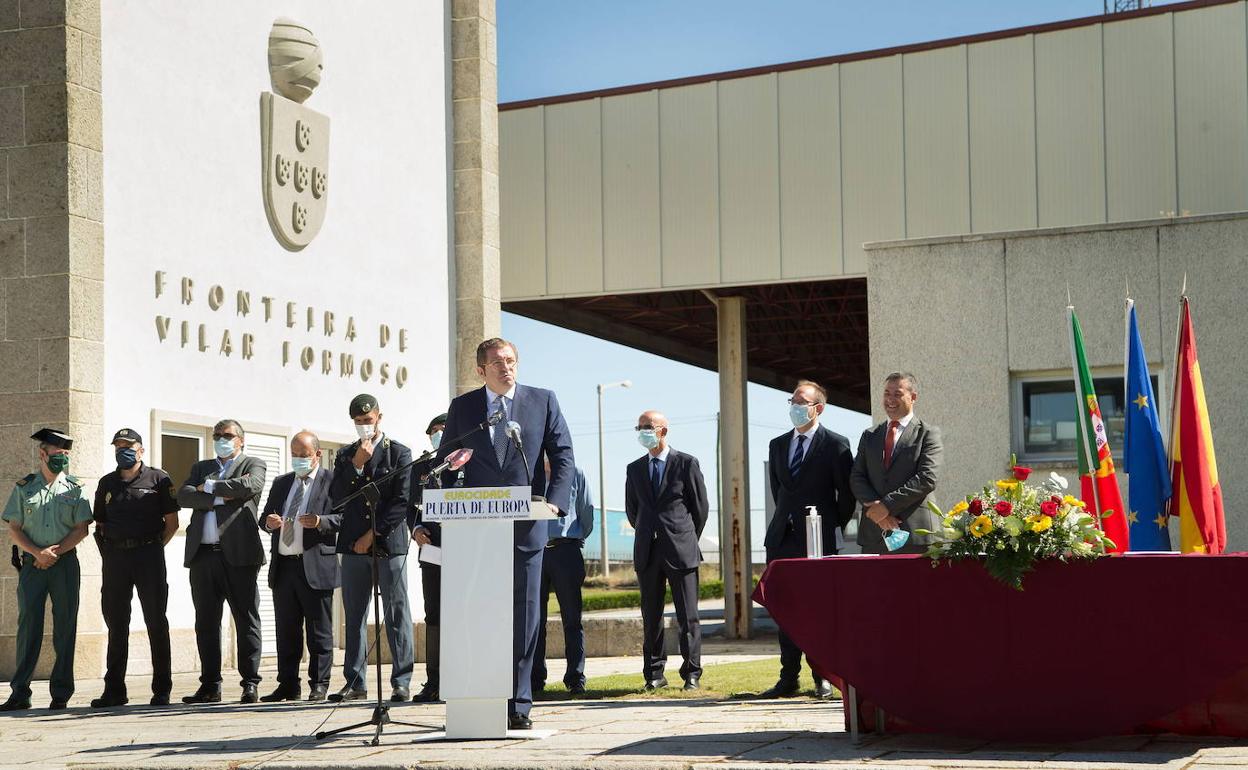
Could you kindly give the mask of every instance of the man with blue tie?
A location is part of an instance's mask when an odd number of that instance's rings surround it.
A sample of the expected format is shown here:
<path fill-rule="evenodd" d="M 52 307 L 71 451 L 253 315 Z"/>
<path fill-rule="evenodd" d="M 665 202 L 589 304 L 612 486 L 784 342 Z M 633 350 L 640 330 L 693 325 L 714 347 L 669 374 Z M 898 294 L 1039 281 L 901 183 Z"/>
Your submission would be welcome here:
<path fill-rule="evenodd" d="M 550 509 L 560 515 L 567 513 L 558 507 L 570 499 L 574 465 L 571 437 L 553 391 L 517 384 L 518 354 L 513 344 L 498 337 L 484 340 L 476 350 L 477 372 L 485 386 L 456 397 L 450 405 L 444 430 L 447 436 L 460 436 L 473 431 L 465 440 L 445 442 L 439 446 L 439 460 L 461 446 L 474 449 L 471 459 L 462 468 L 465 487 L 531 486 L 534 495 L 548 495 Z M 548 521 L 516 521 L 515 525 L 513 587 L 513 695 L 508 704 L 510 729 L 531 729 L 532 671 L 538 636 L 541 564 L 548 536 Z M 543 454 L 550 460 L 549 484 L 545 468 L 538 462 Z M 454 483 L 454 474 L 447 474 L 444 484 Z M 486 422 L 494 423 L 481 430 L 472 430 Z"/>
<path fill-rule="evenodd" d="M 698 571 L 702 558 L 698 543 L 708 518 L 709 505 L 703 476 L 696 458 L 667 446 L 668 422 L 664 415 L 654 410 L 642 413 L 636 428 L 639 441 L 648 452 L 627 466 L 625 509 L 629 522 L 635 529 L 634 564 L 640 589 L 643 626 L 643 672 L 648 692 L 667 686 L 664 634 L 665 583 L 670 586 L 680 632 L 679 647 L 683 660 L 680 672 L 686 692 L 700 687 L 700 626 L 698 614 Z"/>
<path fill-rule="evenodd" d="M 558 602 L 563 629 L 566 666 L 563 681 L 571 694 L 585 693 L 585 642 L 582 621 L 582 587 L 585 577 L 585 564 L 582 549 L 586 538 L 593 530 L 594 503 L 583 469 L 575 467 L 569 505 L 562 506 L 568 515 L 548 522 L 549 536 L 542 562 L 540 612 L 537 644 L 532 675 L 534 692 L 544 690 L 547 676 L 546 657 L 546 629 L 549 597 L 553 589 Z M 544 466 L 549 477 L 550 469 L 548 460 Z"/>

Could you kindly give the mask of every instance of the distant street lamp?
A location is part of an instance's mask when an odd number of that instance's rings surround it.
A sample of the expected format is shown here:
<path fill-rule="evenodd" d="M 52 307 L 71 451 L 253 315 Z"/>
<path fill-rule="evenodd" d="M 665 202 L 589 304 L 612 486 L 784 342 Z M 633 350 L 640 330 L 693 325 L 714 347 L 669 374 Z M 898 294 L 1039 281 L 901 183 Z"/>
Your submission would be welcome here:
<path fill-rule="evenodd" d="M 606 389 L 615 387 L 630 388 L 632 383 L 629 379 L 617 382 L 596 385 L 598 401 L 598 437 L 600 488 L 599 503 L 601 507 L 600 526 L 601 560 L 601 569 L 604 580 L 608 577 L 609 572 L 607 520 L 607 509 L 605 495 L 605 470 L 603 428 L 603 394 Z"/>

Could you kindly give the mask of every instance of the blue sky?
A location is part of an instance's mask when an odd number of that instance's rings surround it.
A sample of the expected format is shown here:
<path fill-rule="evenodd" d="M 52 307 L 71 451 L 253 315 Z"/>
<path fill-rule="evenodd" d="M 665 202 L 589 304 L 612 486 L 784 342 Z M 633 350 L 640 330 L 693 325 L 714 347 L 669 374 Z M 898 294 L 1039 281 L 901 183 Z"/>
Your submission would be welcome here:
<path fill-rule="evenodd" d="M 1101 0 L 958 0 L 898 0 L 870 2 L 831 0 L 497 0 L 500 103 L 893 46 L 1100 14 Z M 671 443 L 701 459 L 714 509 L 717 495 L 716 450 L 717 374 L 506 313 L 502 316 L 504 333 L 521 351 L 520 381 L 555 389 L 572 430 L 578 464 L 587 472 L 598 498 L 597 403 L 595 384 L 631 379 L 633 388 L 608 390 L 604 403 L 604 440 L 608 507 L 623 507 L 624 465 L 643 454 L 632 429 L 640 412 L 653 407 L 665 412 L 671 422 Z M 769 440 L 790 428 L 785 393 L 751 384 L 748 407 L 754 549 L 761 550 L 765 482 L 763 467 Z M 870 417 L 830 407 L 822 423 L 849 438 L 853 447 Z"/>

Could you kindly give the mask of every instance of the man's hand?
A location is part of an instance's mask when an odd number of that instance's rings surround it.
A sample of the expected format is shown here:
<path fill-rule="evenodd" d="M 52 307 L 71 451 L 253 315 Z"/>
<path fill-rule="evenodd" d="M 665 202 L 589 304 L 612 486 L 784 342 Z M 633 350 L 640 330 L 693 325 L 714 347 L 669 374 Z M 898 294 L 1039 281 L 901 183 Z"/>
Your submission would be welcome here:
<path fill-rule="evenodd" d="M 57 551 L 60 547 L 58 543 L 45 548 L 34 554 L 36 566 L 41 569 L 46 569 L 54 565 L 59 557 Z"/>
<path fill-rule="evenodd" d="M 360 439 L 359 445 L 354 455 L 352 460 L 354 467 L 358 470 L 362 470 L 372 457 L 374 450 L 373 438 Z"/>
<path fill-rule="evenodd" d="M 352 551 L 357 554 L 363 555 L 368 553 L 373 543 L 373 534 L 371 529 L 352 544 Z"/>
<path fill-rule="evenodd" d="M 412 533 L 412 539 L 416 541 L 419 545 L 428 545 L 432 543 L 430 532 L 425 526 L 417 526 Z"/>
<path fill-rule="evenodd" d="M 205 491 L 204 488 L 204 484 L 201 483 L 201 484 L 195 487 L 195 491 L 202 493 Z"/>
<path fill-rule="evenodd" d="M 278 529 L 282 526 L 282 517 L 276 514 L 270 514 L 266 516 L 265 523 L 266 528 L 271 531 L 274 531 Z"/>
<path fill-rule="evenodd" d="M 560 510 L 557 505 L 547 502 L 546 504 L 549 508 L 552 514 L 557 517 L 560 515 Z"/>
<path fill-rule="evenodd" d="M 319 515 L 306 513 L 298 516 L 298 521 L 304 528 L 311 529 L 318 528 L 320 521 Z"/>
<path fill-rule="evenodd" d="M 864 512 L 867 517 L 885 531 L 889 531 L 900 528 L 901 524 L 900 519 L 892 515 L 891 513 L 881 501 L 873 501 L 867 503 Z"/>

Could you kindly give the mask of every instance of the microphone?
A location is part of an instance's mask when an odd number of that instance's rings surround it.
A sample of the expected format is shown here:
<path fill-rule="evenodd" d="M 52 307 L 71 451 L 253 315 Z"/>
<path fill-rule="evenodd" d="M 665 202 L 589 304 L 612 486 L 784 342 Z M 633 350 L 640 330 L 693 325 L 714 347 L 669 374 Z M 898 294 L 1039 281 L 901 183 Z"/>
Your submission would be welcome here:
<path fill-rule="evenodd" d="M 527 485 L 531 486 L 533 481 L 532 476 L 532 471 L 525 453 L 521 437 L 521 427 L 519 423 L 515 421 L 509 421 L 506 426 L 505 430 L 506 434 L 515 445 L 520 455 L 525 468 Z"/>
<path fill-rule="evenodd" d="M 505 419 L 505 414 L 501 409 L 488 415 L 487 419 L 476 426 L 476 429 L 480 430 L 484 430 L 497 425 Z"/>
<path fill-rule="evenodd" d="M 453 471 L 458 470 L 469 461 L 473 453 L 472 448 L 461 448 L 447 455 L 441 464 L 432 469 L 429 473 L 431 476 L 435 476 L 449 469 Z"/>

